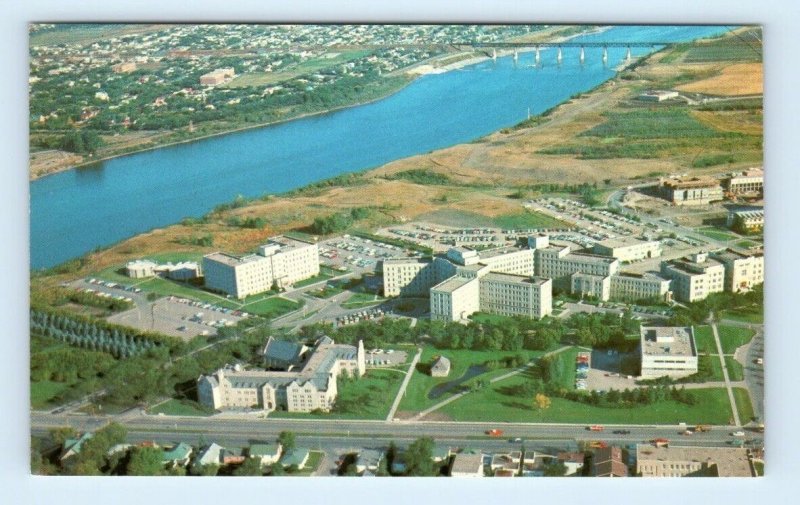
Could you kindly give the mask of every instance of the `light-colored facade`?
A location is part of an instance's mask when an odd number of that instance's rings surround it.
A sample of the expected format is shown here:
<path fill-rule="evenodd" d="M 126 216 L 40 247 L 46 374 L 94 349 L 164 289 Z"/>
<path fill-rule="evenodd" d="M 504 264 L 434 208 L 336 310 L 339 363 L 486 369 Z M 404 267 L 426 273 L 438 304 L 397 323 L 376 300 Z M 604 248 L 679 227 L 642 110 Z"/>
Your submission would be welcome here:
<path fill-rule="evenodd" d="M 726 190 L 735 195 L 757 195 L 763 193 L 763 187 L 764 173 L 762 168 L 751 168 L 739 174 L 731 176 L 726 182 Z"/>
<path fill-rule="evenodd" d="M 714 201 L 719 201 L 723 199 L 723 190 L 718 180 L 714 178 L 706 176 L 693 176 L 689 177 L 681 177 L 661 180 L 661 191 L 665 198 L 676 205 L 704 205 Z"/>
<path fill-rule="evenodd" d="M 464 320 L 480 310 L 480 279 L 476 277 L 469 278 L 457 275 L 436 285 L 430 289 L 430 307 L 432 320 L 451 321 L 457 321 Z"/>
<path fill-rule="evenodd" d="M 220 68 L 205 74 L 200 77 L 200 84 L 211 86 L 218 85 L 227 82 L 235 77 L 235 70 L 232 68 Z"/>
<path fill-rule="evenodd" d="M 448 376 L 450 372 L 451 364 L 449 359 L 443 356 L 439 356 L 433 363 L 430 369 L 430 373 L 432 377 L 444 377 Z"/>
<path fill-rule="evenodd" d="M 201 376 L 198 380 L 198 396 L 200 403 L 214 409 L 235 408 L 256 408 L 268 411 L 284 409 L 290 412 L 308 412 L 318 409 L 325 411 L 330 410 L 334 403 L 337 395 L 337 387 L 336 378 L 346 371 L 350 376 L 361 377 L 365 371 L 365 355 L 362 341 L 356 346 L 334 344 L 330 338 L 324 336 L 309 350 L 310 356 L 298 355 L 298 363 L 303 365 L 298 371 L 243 371 L 235 369 L 223 368 L 208 376 Z"/>
<path fill-rule="evenodd" d="M 268 243 L 259 247 L 259 254 L 239 256 L 218 252 L 203 256 L 203 270 L 205 274 L 205 286 L 210 289 L 222 292 L 240 299 L 270 290 L 274 285 L 283 290 L 297 282 L 319 274 L 319 252 L 317 244 L 311 244 L 283 237 L 272 237 Z"/>
<path fill-rule="evenodd" d="M 155 269 L 158 265 L 158 264 L 149 260 L 134 260 L 126 264 L 126 276 L 133 278 L 145 278 L 155 276 Z"/>
<path fill-rule="evenodd" d="M 727 225 L 728 227 L 740 232 L 759 232 L 763 230 L 765 220 L 763 209 L 756 209 L 754 210 L 739 210 L 730 211 L 727 218 Z"/>
<path fill-rule="evenodd" d="M 428 258 L 397 258 L 383 260 L 383 283 L 384 295 L 388 297 L 399 296 L 426 296 L 431 288 L 437 283 L 439 278 L 435 261 Z"/>
<path fill-rule="evenodd" d="M 693 327 L 650 327 L 642 326 L 640 330 L 641 376 L 644 380 L 666 376 L 673 378 L 679 378 L 697 373 L 698 363 Z"/>
<path fill-rule="evenodd" d="M 616 274 L 619 269 L 620 261 L 615 258 L 590 254 L 578 253 L 570 253 L 570 246 L 561 246 L 551 245 L 544 248 L 535 250 L 536 264 L 536 275 L 540 277 L 552 278 L 554 286 L 566 290 L 571 289 L 571 278 L 574 273 L 580 273 L 603 277 Z"/>
<path fill-rule="evenodd" d="M 719 447 L 675 446 L 655 447 L 649 444 L 637 444 L 636 472 L 644 477 L 676 477 L 699 476 L 726 477 L 754 477 L 753 469 L 748 457 L 748 450 L 744 448 Z"/>
<path fill-rule="evenodd" d="M 173 280 L 186 281 L 192 279 L 202 277 L 202 270 L 201 265 L 196 262 L 188 261 L 182 262 L 175 264 L 169 263 L 161 264 L 148 260 L 134 260 L 126 264 L 126 274 L 132 278 L 145 278 L 159 275 Z"/>
<path fill-rule="evenodd" d="M 660 242 L 656 241 L 648 241 L 632 238 L 610 239 L 596 243 L 593 247 L 593 252 L 600 255 L 613 257 L 618 259 L 622 262 L 630 262 L 653 258 L 661 256 L 662 250 Z"/>
<path fill-rule="evenodd" d="M 680 94 L 676 91 L 672 90 L 649 90 L 637 96 L 637 98 L 642 101 L 655 102 L 661 102 L 666 100 L 678 98 Z"/>
<path fill-rule="evenodd" d="M 705 299 L 709 294 L 724 291 L 725 281 L 725 269 L 722 263 L 708 257 L 708 253 L 697 253 L 685 258 L 661 263 L 661 275 L 671 280 L 671 289 L 676 299 L 685 302 L 692 302 Z"/>
<path fill-rule="evenodd" d="M 611 276 L 599 276 L 577 272 L 571 275 L 571 281 L 570 292 L 584 297 L 591 297 L 603 301 L 609 300 L 611 291 Z"/>
<path fill-rule="evenodd" d="M 450 475 L 453 477 L 484 477 L 484 467 L 482 454 L 474 454 L 458 453 L 453 460 Z"/>
<path fill-rule="evenodd" d="M 533 249 L 514 247 L 506 247 L 502 248 L 481 251 L 479 255 L 481 264 L 488 266 L 491 272 L 516 275 L 531 276 L 535 275 L 535 254 Z"/>
<path fill-rule="evenodd" d="M 750 291 L 756 285 L 764 282 L 764 258 L 763 254 L 747 255 L 731 249 L 712 254 L 713 258 L 722 263 L 725 269 L 725 290 L 737 293 Z"/>
<path fill-rule="evenodd" d="M 610 277 L 610 299 L 622 301 L 654 300 L 671 302 L 672 294 L 670 290 L 671 281 L 651 272 L 647 272 L 643 274 L 638 274 L 621 272 Z"/>
<path fill-rule="evenodd" d="M 552 313 L 552 280 L 546 278 L 491 272 L 480 278 L 480 310 L 489 313 L 510 316 L 522 316 L 536 319 L 540 319 Z"/>

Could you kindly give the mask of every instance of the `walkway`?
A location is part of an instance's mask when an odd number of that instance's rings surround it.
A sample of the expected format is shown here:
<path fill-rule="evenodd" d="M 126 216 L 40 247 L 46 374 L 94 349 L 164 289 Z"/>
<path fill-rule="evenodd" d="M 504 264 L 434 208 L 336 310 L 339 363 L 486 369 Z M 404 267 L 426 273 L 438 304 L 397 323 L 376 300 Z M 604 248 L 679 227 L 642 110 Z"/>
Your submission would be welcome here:
<path fill-rule="evenodd" d="M 738 414 L 738 410 L 730 381 L 728 372 L 724 357 L 724 355 L 721 344 L 716 323 L 712 321 L 711 324 L 712 332 L 714 337 L 718 352 L 723 374 L 725 386 L 726 387 L 732 411 L 735 426 L 742 426 Z"/>
<path fill-rule="evenodd" d="M 500 376 L 490 379 L 489 383 L 494 383 L 508 378 L 523 372 L 537 363 L 539 359 L 557 354 L 572 347 L 568 345 L 549 352 L 544 354 L 535 360 L 533 360 L 519 368 L 518 368 Z M 473 391 L 468 390 L 456 394 L 413 416 L 410 420 L 413 421 L 420 420 L 432 412 L 440 409 L 450 403 L 468 394 Z"/>
<path fill-rule="evenodd" d="M 403 397 L 406 389 L 415 369 L 415 368 L 421 357 L 422 348 L 418 348 L 418 352 L 412 360 L 408 370 L 389 412 L 386 418 L 386 421 L 392 421 Z"/>

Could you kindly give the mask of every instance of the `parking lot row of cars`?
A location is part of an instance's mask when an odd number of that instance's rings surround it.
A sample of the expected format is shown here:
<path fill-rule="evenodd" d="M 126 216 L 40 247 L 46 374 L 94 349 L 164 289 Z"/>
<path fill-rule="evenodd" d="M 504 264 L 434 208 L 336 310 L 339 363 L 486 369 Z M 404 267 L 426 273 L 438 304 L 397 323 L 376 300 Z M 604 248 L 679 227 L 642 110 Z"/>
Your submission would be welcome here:
<path fill-rule="evenodd" d="M 246 318 L 250 316 L 250 314 L 246 312 L 238 310 L 221 307 L 208 303 L 173 296 L 169 296 L 168 300 L 207 310 L 211 310 L 225 314 L 229 314 L 237 317 Z"/>
<path fill-rule="evenodd" d="M 82 291 L 89 294 L 93 294 L 99 297 L 106 298 L 112 298 L 117 300 L 129 302 L 133 302 L 132 298 L 121 295 L 112 295 L 109 293 L 101 291 L 97 291 L 91 288 L 87 288 Z"/>
<path fill-rule="evenodd" d="M 356 324 L 362 321 L 375 320 L 382 319 L 385 315 L 384 309 L 374 308 L 339 317 L 335 319 L 336 326 L 344 326 L 352 324 Z"/>
<path fill-rule="evenodd" d="M 578 390 L 587 390 L 587 383 L 590 360 L 590 353 L 586 352 L 579 352 L 576 357 L 576 373 L 575 388 Z"/>
<path fill-rule="evenodd" d="M 409 253 L 404 248 L 390 244 L 387 244 L 356 236 L 344 235 L 343 237 L 329 240 L 321 243 L 319 248 L 321 256 L 330 260 L 332 265 L 341 265 L 348 264 L 365 269 L 374 269 L 377 265 L 378 260 L 396 257 L 418 256 L 418 253 Z"/>
<path fill-rule="evenodd" d="M 129 292 L 140 293 L 142 290 L 133 286 L 128 286 L 126 285 L 94 278 L 86 278 L 85 282 L 96 285 Z"/>

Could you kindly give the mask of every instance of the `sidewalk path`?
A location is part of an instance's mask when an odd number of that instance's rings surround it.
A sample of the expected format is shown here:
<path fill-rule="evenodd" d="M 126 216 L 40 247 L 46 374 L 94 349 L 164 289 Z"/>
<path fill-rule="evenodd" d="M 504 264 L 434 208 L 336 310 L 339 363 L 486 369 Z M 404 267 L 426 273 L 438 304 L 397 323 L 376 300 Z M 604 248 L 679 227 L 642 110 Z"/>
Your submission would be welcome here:
<path fill-rule="evenodd" d="M 409 383 L 417 364 L 421 358 L 422 348 L 418 348 L 417 354 L 413 358 L 402 384 L 398 392 L 391 408 L 387 416 L 386 421 L 391 421 L 393 420 L 397 409 L 403 397 L 408 384 Z"/>
<path fill-rule="evenodd" d="M 727 369 L 716 323 L 715 322 L 711 322 L 712 331 L 718 351 L 720 361 L 722 368 L 724 380 L 732 410 L 733 417 L 735 426 L 741 426 L 741 424 L 738 413 L 738 409 L 735 400 Z"/>

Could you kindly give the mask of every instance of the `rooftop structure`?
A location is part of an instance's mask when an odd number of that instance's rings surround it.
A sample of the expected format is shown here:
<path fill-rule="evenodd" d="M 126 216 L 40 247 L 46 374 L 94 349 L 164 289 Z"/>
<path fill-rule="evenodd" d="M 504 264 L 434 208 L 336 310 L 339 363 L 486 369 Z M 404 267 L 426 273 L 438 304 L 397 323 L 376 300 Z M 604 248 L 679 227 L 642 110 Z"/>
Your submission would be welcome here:
<path fill-rule="evenodd" d="M 726 190 L 735 195 L 757 195 L 763 193 L 763 187 L 764 173 L 762 167 L 756 167 L 744 171 L 744 172 L 730 176 L 725 182 Z"/>
<path fill-rule="evenodd" d="M 693 327 L 654 327 L 640 326 L 641 376 L 646 379 L 668 376 L 674 378 L 683 377 L 697 373 L 698 360 Z"/>
<path fill-rule="evenodd" d="M 666 278 L 671 279 L 671 288 L 677 300 L 688 302 L 692 302 L 704 299 L 711 293 L 722 292 L 724 287 L 725 268 L 721 262 L 709 257 L 708 253 L 702 252 L 682 258 L 661 263 L 661 275 Z"/>
<path fill-rule="evenodd" d="M 439 356 L 433 363 L 430 369 L 430 373 L 432 377 L 446 377 L 450 372 L 451 365 L 449 359 L 443 356 Z"/>
<path fill-rule="evenodd" d="M 593 457 L 593 476 L 598 477 L 628 477 L 628 469 L 623 459 L 621 447 L 615 446 L 610 446 L 605 448 L 595 449 Z"/>
<path fill-rule="evenodd" d="M 722 187 L 717 179 L 707 176 L 691 176 L 689 177 L 679 177 L 661 180 L 661 191 L 665 198 L 676 205 L 704 205 L 714 201 L 718 201 L 723 199 Z"/>
<path fill-rule="evenodd" d="M 459 453 L 454 457 L 451 468 L 450 475 L 453 477 L 484 477 L 483 464 L 483 458 L 482 454 L 471 454 Z"/>
<path fill-rule="evenodd" d="M 735 231 L 742 233 L 758 232 L 763 230 L 764 224 L 764 209 L 751 209 L 749 210 L 733 210 L 728 213 L 726 225 Z"/>
<path fill-rule="evenodd" d="M 743 448 L 717 447 L 683 447 L 671 445 L 667 447 L 654 447 L 650 445 L 638 444 L 637 448 L 636 469 L 643 477 L 674 477 L 697 476 L 722 477 L 754 477 L 753 469 L 748 458 L 748 450 Z"/>
<path fill-rule="evenodd" d="M 764 258 L 763 254 L 746 254 L 730 248 L 713 253 L 713 257 L 724 265 L 725 271 L 725 290 L 736 293 L 749 291 L 755 286 L 764 282 Z"/>
<path fill-rule="evenodd" d="M 625 237 L 623 238 L 609 239 L 596 243 L 593 247 L 594 252 L 601 255 L 614 257 L 623 262 L 628 262 L 642 260 L 661 256 L 661 244 L 657 241 L 647 241 L 632 237 Z"/>
<path fill-rule="evenodd" d="M 680 97 L 678 91 L 668 90 L 649 90 L 637 96 L 637 98 L 642 101 L 657 102 L 661 102 L 667 100 Z"/>

